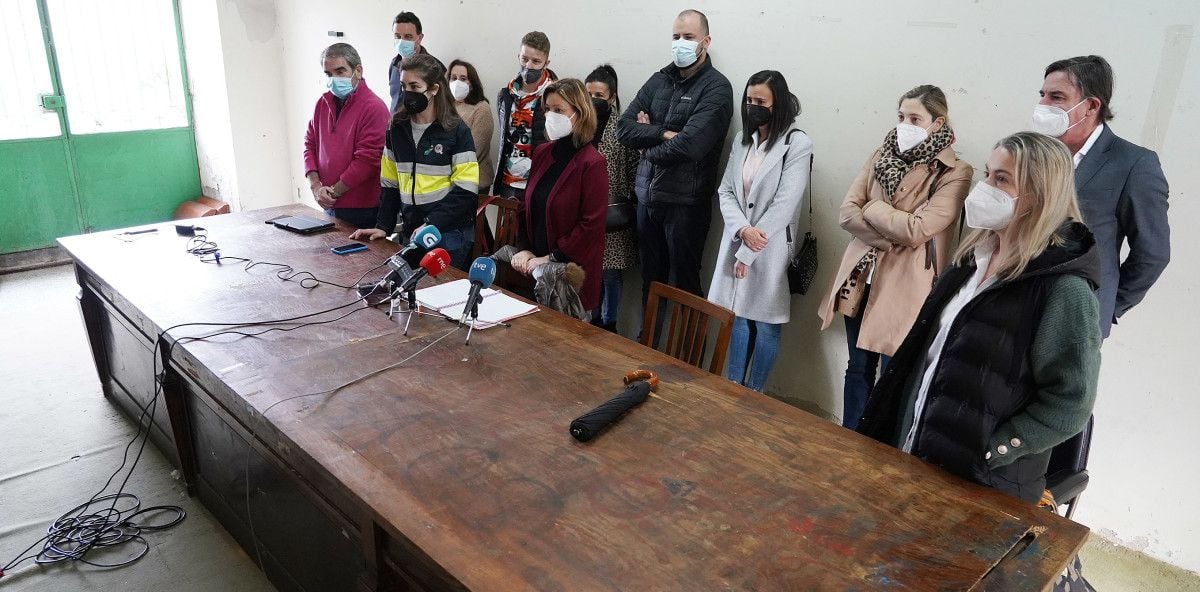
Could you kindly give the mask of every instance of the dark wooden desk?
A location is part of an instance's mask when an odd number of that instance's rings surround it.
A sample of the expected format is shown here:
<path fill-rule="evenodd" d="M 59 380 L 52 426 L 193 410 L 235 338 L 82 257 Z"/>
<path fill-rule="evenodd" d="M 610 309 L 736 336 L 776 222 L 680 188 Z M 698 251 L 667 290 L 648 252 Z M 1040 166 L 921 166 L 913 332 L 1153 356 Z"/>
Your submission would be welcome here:
<path fill-rule="evenodd" d="M 176 461 L 194 490 L 282 590 L 965 590 L 1038 590 L 1054 578 L 1085 540 L 1086 528 L 992 491 L 953 478 L 911 457 L 607 332 L 547 310 L 474 335 L 469 347 L 445 320 L 419 317 L 407 338 L 380 310 L 364 310 L 335 323 L 251 337 L 224 336 L 180 343 L 171 356 L 166 390 L 152 432 L 157 444 Z M 277 279 L 271 269 L 206 264 L 183 252 L 185 240 L 164 224 L 161 231 L 126 243 L 105 232 L 60 240 L 75 262 L 81 293 L 80 303 L 105 394 L 132 412 L 153 394 L 151 351 L 161 330 L 177 323 L 268 320 L 326 309 L 355 299 L 348 291 L 326 285 L 310 291 Z M 340 258 L 328 249 L 345 241 L 348 230 L 311 236 L 289 234 L 261 223 L 284 213 L 312 210 L 293 206 L 202 219 L 223 254 L 285 263 L 347 285 L 396 249 L 378 241 L 369 251 Z M 639 366 L 662 375 L 661 399 L 650 399 L 607 433 L 585 446 L 567 436 L 569 421 L 620 390 L 620 375 Z M 337 392 L 278 402 L 297 395 L 320 392 L 394 363 L 396 367 Z M 171 333 L 175 338 L 216 332 L 189 326 Z"/>

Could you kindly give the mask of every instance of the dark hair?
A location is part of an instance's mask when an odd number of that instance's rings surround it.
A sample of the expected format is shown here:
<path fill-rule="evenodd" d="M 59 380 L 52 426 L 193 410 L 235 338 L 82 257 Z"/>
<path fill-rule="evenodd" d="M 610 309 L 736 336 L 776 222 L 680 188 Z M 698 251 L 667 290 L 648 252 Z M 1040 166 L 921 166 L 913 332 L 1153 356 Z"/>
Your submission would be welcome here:
<path fill-rule="evenodd" d="M 412 12 L 405 11 L 399 13 L 394 19 L 393 24 L 414 24 L 418 35 L 423 34 L 422 25 L 420 19 Z"/>
<path fill-rule="evenodd" d="M 471 105 L 475 105 L 481 102 L 488 102 L 483 92 L 482 85 L 479 76 L 475 67 L 470 63 L 460 59 L 455 59 L 448 66 L 446 72 L 448 80 L 451 72 L 455 66 L 461 66 L 465 68 L 467 72 L 467 77 L 471 88 L 464 102 Z"/>
<path fill-rule="evenodd" d="M 706 36 L 710 34 L 709 23 L 707 16 L 703 12 L 693 9 L 688 9 L 680 12 L 677 18 L 682 18 L 686 16 L 695 15 L 699 18 L 703 31 Z"/>
<path fill-rule="evenodd" d="M 549 56 L 550 50 L 550 42 L 548 37 L 545 33 L 538 31 L 533 31 L 524 35 L 521 41 L 521 45 L 527 46 L 533 49 L 541 51 Z"/>
<path fill-rule="evenodd" d="M 898 107 L 904 100 L 915 99 L 919 100 L 934 120 L 940 117 L 944 120 L 944 125 L 949 125 L 948 108 L 948 102 L 944 93 L 939 87 L 927 84 L 918 86 L 908 91 L 902 95 L 898 101 Z"/>
<path fill-rule="evenodd" d="M 595 82 L 604 84 L 608 87 L 610 95 L 615 101 L 616 111 L 620 112 L 620 100 L 618 94 L 618 78 L 615 69 L 609 64 L 604 64 L 595 68 L 585 79 L 585 84 Z"/>
<path fill-rule="evenodd" d="M 448 88 L 446 69 L 439 60 L 427 54 L 415 54 L 401 62 L 400 71 L 415 71 L 428 87 L 439 85 L 438 93 L 431 99 L 435 109 L 435 117 L 442 127 L 447 130 L 453 130 L 461 120 L 458 115 Z M 401 101 L 394 118 L 395 122 L 408 120 L 409 116 Z"/>
<path fill-rule="evenodd" d="M 773 94 L 773 104 L 772 115 L 768 123 L 769 128 L 768 149 L 788 130 L 802 110 L 799 100 L 790 92 L 784 76 L 780 72 L 771 70 L 763 70 L 751 76 L 746 85 L 741 104 L 741 116 L 743 124 L 742 144 L 749 146 L 752 142 L 752 133 L 757 130 L 750 128 L 747 124 L 747 100 L 749 87 L 757 85 L 766 84 Z"/>
<path fill-rule="evenodd" d="M 350 68 L 354 69 L 361 66 L 362 61 L 357 51 L 351 45 L 344 43 L 335 43 L 326 48 L 321 55 L 321 62 L 323 66 L 325 60 L 329 58 L 341 58 L 345 59 Z"/>
<path fill-rule="evenodd" d="M 1069 58 L 1056 61 L 1047 66 L 1044 73 L 1044 77 L 1059 71 L 1066 72 L 1070 80 L 1081 93 L 1084 99 L 1091 97 L 1097 98 L 1101 103 L 1100 116 L 1103 121 L 1110 121 L 1115 117 L 1110 107 L 1114 84 L 1114 76 L 1111 66 L 1103 57 L 1095 55 L 1088 55 Z"/>

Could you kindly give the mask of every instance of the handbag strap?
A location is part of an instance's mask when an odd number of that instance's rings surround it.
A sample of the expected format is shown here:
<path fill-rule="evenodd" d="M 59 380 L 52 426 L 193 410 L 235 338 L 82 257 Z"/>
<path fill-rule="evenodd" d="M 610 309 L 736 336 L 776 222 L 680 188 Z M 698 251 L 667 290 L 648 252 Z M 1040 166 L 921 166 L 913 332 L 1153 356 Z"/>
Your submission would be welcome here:
<path fill-rule="evenodd" d="M 934 269 L 934 275 L 933 282 L 936 283 L 939 275 L 936 268 L 937 262 L 937 235 L 930 238 L 926 243 L 925 269 Z M 937 184 L 946 169 L 943 167 L 938 167 L 938 171 L 932 180 L 925 205 L 928 205 L 931 201 L 937 188 Z"/>
<path fill-rule="evenodd" d="M 808 203 L 809 223 L 808 232 L 811 233 L 813 229 L 813 211 L 811 195 L 812 188 L 813 157 L 810 153 L 810 163 L 809 176 L 806 185 L 806 200 Z M 800 129 L 794 129 L 789 131 L 785 139 L 785 153 L 783 158 L 786 163 L 787 156 L 790 149 L 790 144 L 793 134 L 797 132 L 804 132 Z M 791 243 L 790 228 L 788 234 L 788 242 Z"/>

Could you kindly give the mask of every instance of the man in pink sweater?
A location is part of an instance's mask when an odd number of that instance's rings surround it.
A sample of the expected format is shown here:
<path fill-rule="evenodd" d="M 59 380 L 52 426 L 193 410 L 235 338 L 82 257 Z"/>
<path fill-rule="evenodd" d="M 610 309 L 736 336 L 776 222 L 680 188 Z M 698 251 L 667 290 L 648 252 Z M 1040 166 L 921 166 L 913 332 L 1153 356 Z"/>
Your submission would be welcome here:
<path fill-rule="evenodd" d="M 336 43 L 325 49 L 321 57 L 329 90 L 318 100 L 305 137 L 304 159 L 306 174 L 313 196 L 326 213 L 360 228 L 374 228 L 379 203 L 381 155 L 390 118 L 387 105 L 368 88 L 363 75 L 363 67 L 358 53 L 350 44 Z"/>

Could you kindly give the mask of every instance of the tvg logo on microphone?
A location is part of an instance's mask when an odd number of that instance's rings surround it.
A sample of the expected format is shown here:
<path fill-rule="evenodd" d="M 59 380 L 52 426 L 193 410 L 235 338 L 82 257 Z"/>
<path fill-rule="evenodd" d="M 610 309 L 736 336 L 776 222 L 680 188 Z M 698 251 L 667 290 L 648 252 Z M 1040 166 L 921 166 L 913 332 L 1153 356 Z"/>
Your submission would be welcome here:
<path fill-rule="evenodd" d="M 418 228 L 413 234 L 413 242 L 419 242 L 420 246 L 427 250 L 431 249 L 440 243 L 441 239 L 441 234 L 435 226 L 425 224 Z"/>

